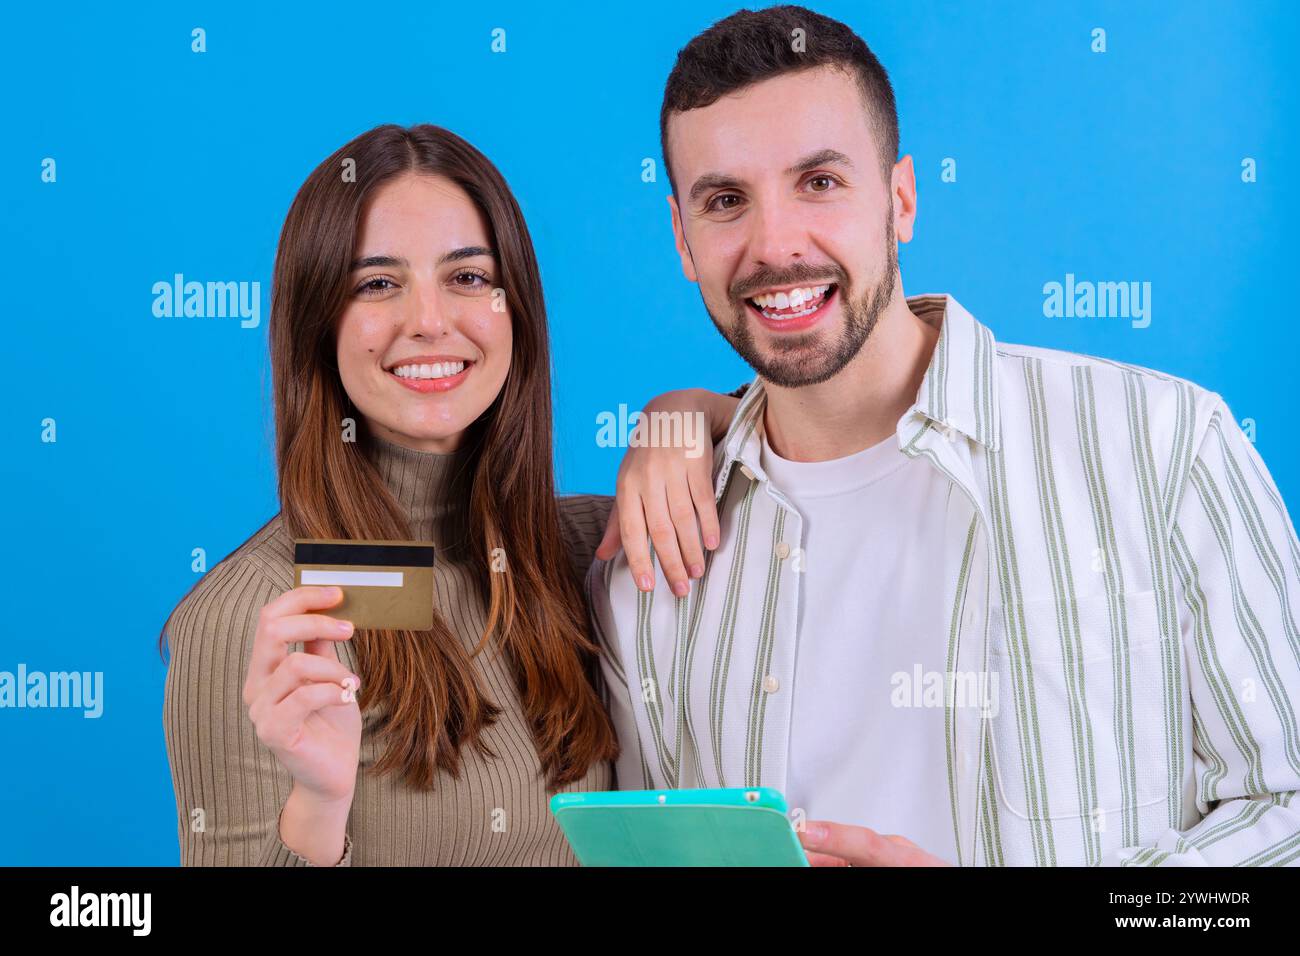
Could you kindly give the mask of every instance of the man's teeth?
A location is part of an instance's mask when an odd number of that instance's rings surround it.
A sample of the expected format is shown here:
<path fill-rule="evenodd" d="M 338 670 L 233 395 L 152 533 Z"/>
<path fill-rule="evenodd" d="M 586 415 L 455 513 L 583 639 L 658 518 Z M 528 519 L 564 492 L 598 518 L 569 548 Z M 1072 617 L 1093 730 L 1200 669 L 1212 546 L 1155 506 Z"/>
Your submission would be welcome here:
<path fill-rule="evenodd" d="M 831 287 L 831 283 L 811 287 L 797 288 L 788 292 L 768 293 L 752 297 L 751 301 L 765 313 L 780 310 L 803 310 L 801 314 L 807 314 L 815 310 Z"/>
<path fill-rule="evenodd" d="M 409 379 L 437 379 L 449 377 L 460 373 L 465 367 L 465 361 L 414 365 L 416 364 L 398 366 L 392 370 L 396 376 Z"/>

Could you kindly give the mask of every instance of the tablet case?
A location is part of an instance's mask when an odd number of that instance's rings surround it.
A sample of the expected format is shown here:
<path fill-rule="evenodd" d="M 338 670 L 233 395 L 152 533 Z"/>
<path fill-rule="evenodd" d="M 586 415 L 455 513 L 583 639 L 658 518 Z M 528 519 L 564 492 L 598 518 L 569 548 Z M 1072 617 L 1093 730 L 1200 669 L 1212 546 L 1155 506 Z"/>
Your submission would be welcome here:
<path fill-rule="evenodd" d="M 786 801 L 780 792 L 771 788 L 712 789 L 562 793 L 554 795 L 549 806 L 583 866 L 717 866 L 730 867 L 809 866 L 808 860 L 787 815 Z"/>

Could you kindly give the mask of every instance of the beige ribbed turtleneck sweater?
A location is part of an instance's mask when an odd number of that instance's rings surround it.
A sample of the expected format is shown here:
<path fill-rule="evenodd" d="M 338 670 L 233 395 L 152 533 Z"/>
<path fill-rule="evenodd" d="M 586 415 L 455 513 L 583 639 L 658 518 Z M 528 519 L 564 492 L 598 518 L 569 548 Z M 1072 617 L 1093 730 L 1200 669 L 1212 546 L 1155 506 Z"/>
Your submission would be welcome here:
<path fill-rule="evenodd" d="M 168 633 L 171 658 L 166 681 L 163 721 L 176 798 L 182 865 L 311 865 L 279 840 L 278 817 L 293 784 L 290 775 L 258 739 L 241 697 L 260 607 L 293 587 L 293 543 L 278 515 L 207 573 L 175 610 Z M 412 790 L 395 775 L 363 773 L 382 753 L 382 739 L 374 732 L 375 714 L 364 711 L 360 767 L 347 829 L 350 844 L 344 865 L 575 865 L 575 859 L 548 809 L 549 793 L 511 674 L 501 654 L 475 656 L 483 685 L 503 714 L 485 733 L 495 759 L 464 747 L 459 780 L 442 773 L 431 791 Z M 486 612 L 475 592 L 468 567 L 449 544 L 455 525 L 445 497 L 458 456 L 419 452 L 375 438 L 372 455 L 386 483 L 411 518 L 413 538 L 439 544 L 435 566 L 436 608 L 469 650 L 479 644 Z M 560 498 L 562 529 L 575 567 L 585 574 L 602 533 L 612 500 L 592 495 Z M 566 791 L 610 789 L 610 765 L 600 762 Z M 351 642 L 339 642 L 340 660 L 356 669 Z"/>

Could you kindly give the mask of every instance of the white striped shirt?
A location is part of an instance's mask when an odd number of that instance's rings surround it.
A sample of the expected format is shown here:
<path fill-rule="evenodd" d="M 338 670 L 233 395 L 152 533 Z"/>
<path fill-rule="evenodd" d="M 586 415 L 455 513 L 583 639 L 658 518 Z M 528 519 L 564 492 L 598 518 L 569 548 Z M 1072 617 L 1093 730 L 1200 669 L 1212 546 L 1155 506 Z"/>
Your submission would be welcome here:
<path fill-rule="evenodd" d="M 1300 545 L 1272 477 L 1219 396 L 1188 381 L 1136 366 L 1050 349 L 1002 344 L 949 295 L 909 297 L 909 309 L 941 332 L 914 404 L 899 420 L 895 435 L 904 454 L 926 459 L 952 483 L 952 492 L 933 505 L 945 511 L 945 558 L 935 569 L 934 596 L 944 610 L 949 694 L 945 704 L 948 803 L 961 865 L 1283 865 L 1300 863 L 1300 734 L 1295 713 L 1300 704 Z M 623 556 L 593 565 L 588 583 L 611 711 L 623 747 L 616 772 L 620 788 L 768 786 L 785 789 L 802 580 L 788 540 L 799 515 L 760 467 L 765 390 L 755 379 L 714 457 L 722 539 L 687 598 L 674 598 L 659 574 L 654 593 L 635 589 Z M 979 681 L 996 692 L 996 707 L 977 706 Z M 870 728 L 826 727 L 827 734 L 866 733 Z"/>

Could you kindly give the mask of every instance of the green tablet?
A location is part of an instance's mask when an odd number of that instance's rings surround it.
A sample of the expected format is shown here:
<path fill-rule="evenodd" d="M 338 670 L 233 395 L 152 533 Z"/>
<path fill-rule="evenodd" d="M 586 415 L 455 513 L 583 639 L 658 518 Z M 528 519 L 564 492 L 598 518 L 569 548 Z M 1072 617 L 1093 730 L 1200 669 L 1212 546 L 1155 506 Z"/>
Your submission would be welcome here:
<path fill-rule="evenodd" d="M 550 800 L 550 807 L 580 863 L 585 866 L 809 866 L 808 860 L 789 820 L 784 796 L 773 788 L 742 788 L 558 793 Z"/>

